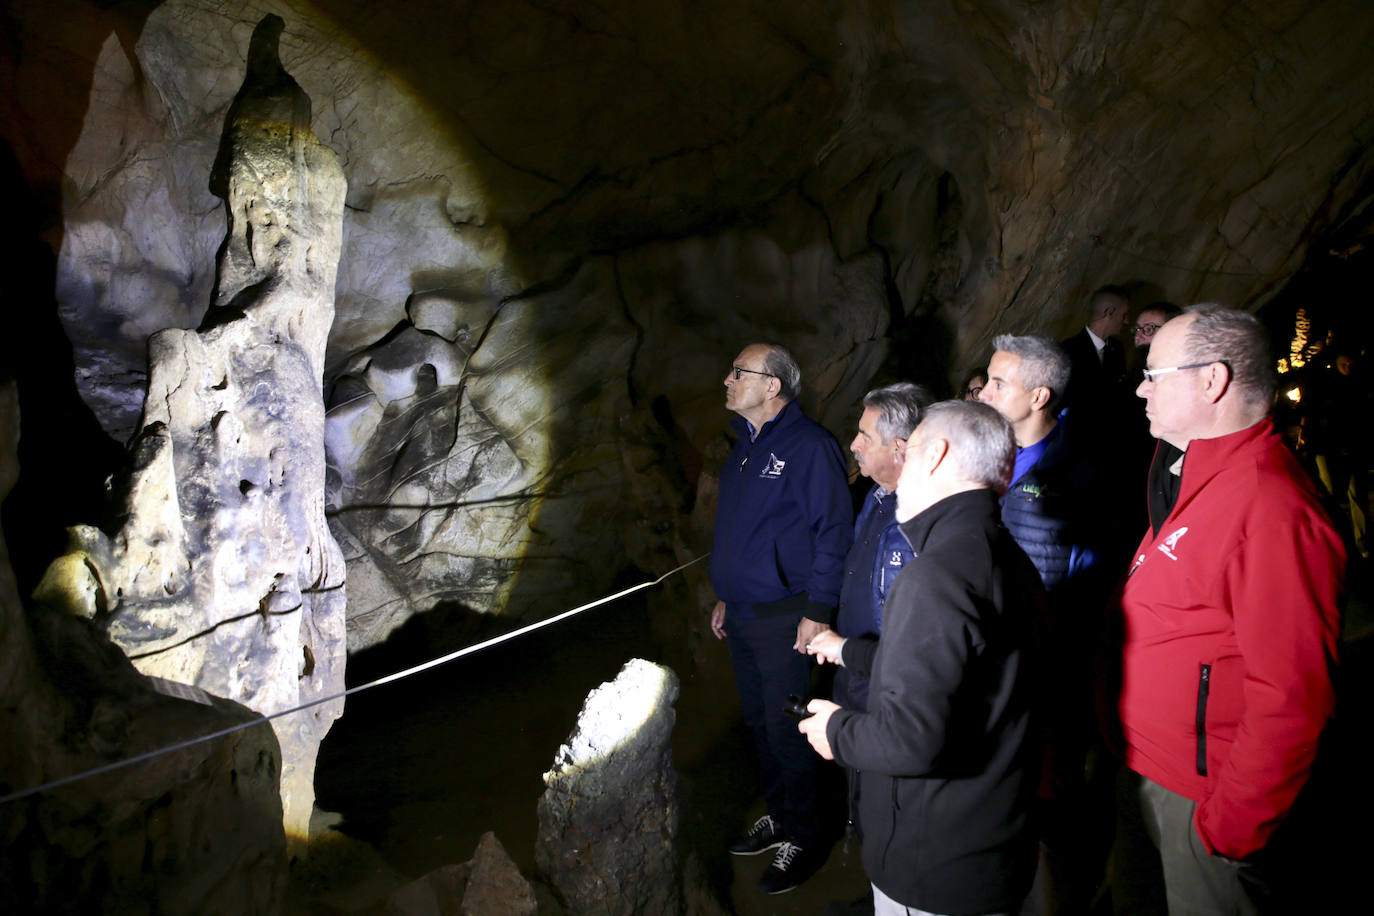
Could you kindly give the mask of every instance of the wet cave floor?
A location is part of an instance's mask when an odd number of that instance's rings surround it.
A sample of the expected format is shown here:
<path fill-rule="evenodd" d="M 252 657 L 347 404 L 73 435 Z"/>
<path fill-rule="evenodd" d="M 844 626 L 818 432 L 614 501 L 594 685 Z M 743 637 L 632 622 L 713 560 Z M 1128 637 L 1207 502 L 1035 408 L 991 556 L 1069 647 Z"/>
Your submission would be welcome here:
<path fill-rule="evenodd" d="M 289 914 L 368 913 L 398 887 L 439 867 L 471 860 L 481 834 L 492 830 L 526 877 L 535 873 L 536 805 L 557 749 L 570 736 L 587 693 L 615 676 L 627 661 L 638 656 L 674 668 L 681 681 L 673 738 L 674 764 L 679 776 L 680 839 L 694 852 L 724 910 L 744 914 L 819 914 L 827 901 L 857 898 L 866 889 L 856 841 L 847 854 L 838 842 L 821 872 L 796 891 L 769 897 L 753 887 L 771 856 L 733 857 L 724 851 L 729 839 L 765 810 L 757 794 L 750 739 L 741 719 L 725 646 L 712 639 L 698 649 L 702 664 L 691 665 L 686 647 L 662 648 L 642 592 L 411 677 L 353 695 L 321 747 L 316 774 L 317 808 L 338 815 L 335 829 L 358 843 L 342 854 L 327 851 L 294 868 L 286 908 Z M 385 644 L 349 658 L 348 683 L 353 686 L 482 641 L 503 630 L 462 610 L 412 621 Z M 832 765 L 829 789 L 837 837 L 843 824 L 842 778 Z"/>

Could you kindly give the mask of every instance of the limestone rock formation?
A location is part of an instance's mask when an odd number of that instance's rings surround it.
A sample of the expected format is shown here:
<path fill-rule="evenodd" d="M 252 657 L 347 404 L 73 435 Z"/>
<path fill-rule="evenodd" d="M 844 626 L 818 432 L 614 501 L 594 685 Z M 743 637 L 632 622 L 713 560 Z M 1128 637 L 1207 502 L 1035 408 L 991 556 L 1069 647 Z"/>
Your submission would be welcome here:
<path fill-rule="evenodd" d="M 632 659 L 615 678 L 590 692 L 569 741 L 558 750 L 553 767 L 545 776 L 546 789 L 538 804 L 539 826 L 536 842 L 536 864 L 561 896 L 570 914 L 674 913 L 681 907 L 680 854 L 677 844 L 678 814 L 671 746 L 679 679 L 671 670 L 640 659 Z"/>
<path fill-rule="evenodd" d="M 269 15 L 252 35 L 244 84 L 231 107 L 211 184 L 228 202 L 229 234 L 221 250 L 213 305 L 201 330 L 164 329 L 149 339 L 150 374 L 140 433 L 132 445 L 133 473 L 124 489 L 124 525 L 112 539 L 90 526 L 73 531 L 76 550 L 51 572 L 38 594 L 94 616 L 142 671 L 236 700 L 263 714 L 275 713 L 343 691 L 346 565 L 325 521 L 324 411 L 321 384 L 341 235 L 345 182 L 337 157 L 310 133 L 310 101 L 280 64 L 276 49 L 284 22 Z M 319 742 L 342 709 L 341 699 L 273 721 L 283 751 L 282 795 L 288 835 L 305 838 L 313 803 L 313 768 Z M 93 572 L 94 583 L 64 573 Z"/>
<path fill-rule="evenodd" d="M 25 913 L 148 912 L 175 914 L 274 912 L 282 901 L 287 867 L 279 791 L 280 753 L 272 730 L 260 724 L 31 796 L 0 802 L 0 901 Z M 256 716 L 240 705 L 218 698 L 181 699 L 159 692 L 88 620 L 21 606 L 4 543 L 0 537 L 0 739 L 0 797 L 252 721 Z M 0 502 L 14 483 L 18 420 L 13 383 L 0 387 Z"/>

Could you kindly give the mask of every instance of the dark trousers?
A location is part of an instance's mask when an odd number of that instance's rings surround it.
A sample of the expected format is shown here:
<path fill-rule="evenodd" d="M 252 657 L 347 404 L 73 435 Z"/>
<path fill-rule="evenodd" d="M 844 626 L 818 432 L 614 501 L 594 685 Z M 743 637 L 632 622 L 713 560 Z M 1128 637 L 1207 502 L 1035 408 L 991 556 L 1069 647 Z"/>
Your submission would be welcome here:
<path fill-rule="evenodd" d="M 815 848 L 818 842 L 817 803 L 820 759 L 798 729 L 797 722 L 783 713 L 789 693 L 809 699 L 812 658 L 793 650 L 800 615 L 743 619 L 727 614 L 724 627 L 744 718 L 753 735 L 768 812 L 781 826 L 787 837 L 804 848 Z"/>

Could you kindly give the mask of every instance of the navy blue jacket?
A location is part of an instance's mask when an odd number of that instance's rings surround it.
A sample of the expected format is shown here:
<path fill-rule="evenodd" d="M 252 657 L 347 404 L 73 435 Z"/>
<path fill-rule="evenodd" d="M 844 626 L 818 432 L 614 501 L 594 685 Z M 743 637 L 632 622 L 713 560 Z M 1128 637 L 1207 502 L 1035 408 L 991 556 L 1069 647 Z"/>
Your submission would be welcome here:
<path fill-rule="evenodd" d="M 841 449 L 832 435 L 802 413 L 800 406 L 793 400 L 750 441 L 747 421 L 737 417 L 730 424 L 739 436 L 721 472 L 710 569 L 713 588 L 730 613 L 745 618 L 800 613 L 819 622 L 831 624 L 839 597 L 844 559 L 852 539 L 852 510 Z"/>
<path fill-rule="evenodd" d="M 889 588 L 902 568 L 913 556 L 910 545 L 900 531 L 895 515 L 897 496 L 874 484 L 865 498 L 855 525 L 854 542 L 847 557 L 835 628 L 845 638 L 860 636 L 879 637 L 882 631 L 882 610 Z M 863 710 L 867 708 L 868 680 L 864 675 L 841 668 L 836 673 L 834 701 L 848 708 Z"/>
<path fill-rule="evenodd" d="M 1067 412 L 1049 434 L 1050 440 L 1037 463 L 1013 482 L 1002 500 L 1001 517 L 1003 523 L 1038 570 L 1046 589 L 1052 595 L 1071 578 L 1091 571 L 1099 556 L 1088 515 L 1093 489 L 1090 467 L 1074 447 L 1069 417 Z"/>

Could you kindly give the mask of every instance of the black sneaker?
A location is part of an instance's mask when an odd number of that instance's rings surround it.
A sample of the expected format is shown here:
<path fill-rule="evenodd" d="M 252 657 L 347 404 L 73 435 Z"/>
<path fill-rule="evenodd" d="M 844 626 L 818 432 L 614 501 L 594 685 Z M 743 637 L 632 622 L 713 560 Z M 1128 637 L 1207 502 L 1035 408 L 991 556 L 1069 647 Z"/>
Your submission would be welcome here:
<path fill-rule="evenodd" d="M 769 894 L 781 894 L 796 888 L 814 874 L 820 864 L 813 854 L 809 854 L 800 846 L 791 842 L 783 842 L 778 849 L 773 861 L 765 871 L 758 883 L 759 890 Z"/>
<path fill-rule="evenodd" d="M 736 855 L 755 855 L 782 845 L 785 839 L 779 825 L 768 815 L 763 815 L 747 831 L 729 844 L 729 853 Z"/>

